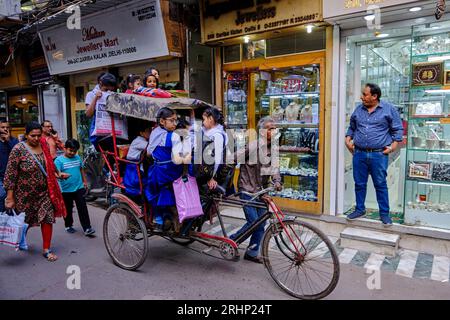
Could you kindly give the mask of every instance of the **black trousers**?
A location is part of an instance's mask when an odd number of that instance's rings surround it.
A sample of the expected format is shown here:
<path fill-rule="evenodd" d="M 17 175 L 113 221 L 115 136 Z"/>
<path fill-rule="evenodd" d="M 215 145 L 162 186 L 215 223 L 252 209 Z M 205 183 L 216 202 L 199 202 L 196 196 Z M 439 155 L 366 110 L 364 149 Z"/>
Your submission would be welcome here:
<path fill-rule="evenodd" d="M 86 203 L 84 196 L 85 192 L 84 187 L 75 192 L 64 192 L 62 193 L 66 208 L 67 212 L 67 216 L 64 219 L 66 228 L 73 226 L 73 203 L 75 202 L 77 209 L 79 217 L 80 222 L 84 231 L 89 228 L 91 228 L 91 225 L 88 211 Z"/>

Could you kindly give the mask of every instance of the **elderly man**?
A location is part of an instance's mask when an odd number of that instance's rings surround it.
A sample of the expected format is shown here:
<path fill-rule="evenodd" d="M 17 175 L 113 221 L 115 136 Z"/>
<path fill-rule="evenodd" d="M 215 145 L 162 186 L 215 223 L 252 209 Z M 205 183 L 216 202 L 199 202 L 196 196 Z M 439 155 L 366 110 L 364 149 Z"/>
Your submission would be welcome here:
<path fill-rule="evenodd" d="M 3 186 L 4 175 L 5 173 L 8 161 L 9 155 L 12 149 L 19 141 L 15 138 L 11 136 L 10 131 L 10 124 L 6 121 L 0 121 L 0 212 L 3 212 L 5 209 L 4 203 L 5 205 L 6 192 Z"/>
<path fill-rule="evenodd" d="M 379 213 L 382 223 L 386 226 L 392 225 L 392 221 L 389 215 L 390 210 L 389 205 L 388 189 L 386 179 L 390 153 L 394 152 L 403 138 L 403 126 L 398 112 L 392 104 L 384 101 L 380 101 L 381 95 L 381 90 L 378 85 L 369 83 L 363 89 L 361 98 L 362 102 L 355 110 L 352 115 L 350 121 L 350 125 L 347 132 L 345 142 L 348 149 L 353 155 L 353 174 L 355 183 L 356 205 L 356 210 L 346 217 L 351 220 L 361 217 L 365 215 L 365 201 L 367 189 L 368 176 L 371 175 L 375 187 L 377 200 L 379 207 Z"/>
<path fill-rule="evenodd" d="M 281 177 L 279 172 L 278 161 L 273 162 L 274 159 L 271 159 L 272 140 L 277 131 L 273 118 L 269 117 L 264 117 L 258 122 L 259 139 L 253 141 L 243 150 L 237 154 L 238 161 L 241 162 L 238 184 L 238 188 L 240 192 L 244 191 L 250 193 L 255 193 L 268 186 L 271 179 L 277 190 L 281 190 Z M 262 263 L 262 259 L 259 256 L 259 250 L 264 232 L 264 222 L 252 234 L 249 245 L 244 256 L 244 259 L 258 263 Z M 265 213 L 266 209 L 257 208 L 249 206 L 244 206 L 244 211 L 247 221 L 243 227 L 229 238 L 235 239 L 252 225 L 252 223 Z M 241 200 L 251 200 L 250 196 L 241 193 Z M 263 159 L 260 157 L 266 157 L 271 160 Z"/>
<path fill-rule="evenodd" d="M 41 124 L 42 128 L 42 133 L 43 133 L 42 137 L 44 138 L 48 145 L 50 150 L 50 153 L 53 159 L 56 159 L 58 150 L 63 151 L 64 149 L 64 144 L 59 138 L 57 134 L 53 129 L 52 121 L 46 120 Z"/>

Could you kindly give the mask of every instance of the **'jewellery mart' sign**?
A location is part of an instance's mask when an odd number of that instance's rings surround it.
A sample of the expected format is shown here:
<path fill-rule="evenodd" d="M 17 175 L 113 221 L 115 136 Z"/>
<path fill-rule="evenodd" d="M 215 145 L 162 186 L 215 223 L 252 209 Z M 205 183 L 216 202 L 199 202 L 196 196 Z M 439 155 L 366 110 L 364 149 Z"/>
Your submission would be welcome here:
<path fill-rule="evenodd" d="M 313 0 L 206 0 L 201 1 L 202 39 L 203 42 L 212 42 L 235 37 L 299 25 L 314 22 L 322 21 L 322 10 L 321 1 Z"/>
<path fill-rule="evenodd" d="M 81 29 L 68 29 L 66 25 L 60 26 L 40 32 L 41 41 L 49 69 L 50 74 L 59 74 L 116 64 L 169 55 L 159 0 L 150 1 L 146 0 L 141 0 L 101 13 L 86 17 L 81 17 Z"/>
<path fill-rule="evenodd" d="M 323 14 L 325 19 L 357 13 L 364 12 L 372 6 L 378 6 L 379 8 L 383 8 L 398 5 L 423 2 L 423 0 L 359 0 L 323 0 Z"/>

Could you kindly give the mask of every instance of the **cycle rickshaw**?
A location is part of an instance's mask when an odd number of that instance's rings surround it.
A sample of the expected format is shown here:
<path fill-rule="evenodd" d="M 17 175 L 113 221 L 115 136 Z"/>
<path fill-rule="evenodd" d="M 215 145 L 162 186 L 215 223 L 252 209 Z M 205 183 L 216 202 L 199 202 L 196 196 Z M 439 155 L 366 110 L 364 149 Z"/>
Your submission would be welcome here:
<path fill-rule="evenodd" d="M 238 248 L 262 222 L 269 220 L 261 245 L 261 254 L 265 268 L 279 287 L 292 296 L 302 299 L 320 299 L 331 293 L 336 286 L 339 278 L 339 261 L 332 243 L 319 229 L 296 218 L 286 216 L 268 194 L 274 189 L 268 188 L 254 194 L 246 193 L 252 198 L 247 201 L 239 199 L 238 194 L 227 196 L 220 192 L 201 194 L 201 201 L 204 214 L 199 217 L 184 221 L 178 231 L 174 228 L 161 232 L 155 232 L 153 228 L 151 208 L 145 202 L 141 206 L 122 193 L 116 193 L 112 195 L 115 203 L 109 207 L 105 216 L 103 227 L 104 242 L 108 253 L 116 265 L 127 270 L 136 270 L 143 264 L 147 256 L 148 246 L 148 239 L 154 236 L 160 236 L 184 246 L 197 242 L 207 246 L 207 251 L 215 249 L 223 260 L 238 261 L 240 256 Z M 152 122 L 156 122 L 156 112 L 163 107 L 175 108 L 180 115 L 193 110 L 195 114 L 201 116 L 202 110 L 210 105 L 199 100 L 184 98 L 159 99 L 119 93 L 114 93 L 108 98 L 106 108 L 112 118 L 115 113 L 130 118 L 143 119 Z M 233 241 L 227 235 L 219 208 L 220 204 L 244 205 L 267 209 L 266 213 Z M 101 150 L 102 155 L 111 172 L 110 184 L 117 188 L 123 188 L 119 162 L 135 164 L 139 175 L 140 162 L 131 162 L 120 156 L 115 135 L 114 121 L 112 121 L 114 152 Z M 222 234 L 217 235 L 201 231 L 206 220 L 211 222 L 215 217 L 219 220 Z M 109 158 L 113 158 L 116 170 L 110 164 Z M 142 180 L 140 186 L 142 191 Z"/>

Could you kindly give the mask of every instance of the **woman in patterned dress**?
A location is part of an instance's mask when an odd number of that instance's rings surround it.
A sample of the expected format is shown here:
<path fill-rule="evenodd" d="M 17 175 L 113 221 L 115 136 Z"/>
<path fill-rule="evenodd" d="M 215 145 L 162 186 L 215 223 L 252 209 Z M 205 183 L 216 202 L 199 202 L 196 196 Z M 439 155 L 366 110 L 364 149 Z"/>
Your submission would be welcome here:
<path fill-rule="evenodd" d="M 26 216 L 25 221 L 30 227 L 40 225 L 43 239 L 43 255 L 49 261 L 53 261 L 57 260 L 57 256 L 50 250 L 50 246 L 52 234 L 52 224 L 55 223 L 55 217 L 60 217 L 66 214 L 60 190 L 57 184 L 56 177 L 63 178 L 67 178 L 67 174 L 60 174 L 56 172 L 48 147 L 41 139 L 42 133 L 42 129 L 39 123 L 35 122 L 27 123 L 25 136 L 27 141 L 18 144 L 12 149 L 5 174 L 4 185 L 7 192 L 7 197 L 5 201 L 5 207 L 9 209 L 15 208 L 16 212 L 25 212 Z"/>

